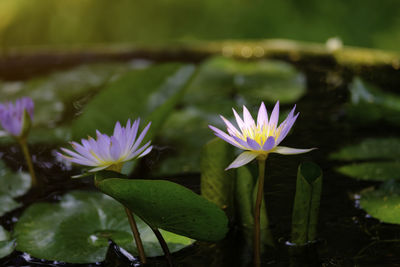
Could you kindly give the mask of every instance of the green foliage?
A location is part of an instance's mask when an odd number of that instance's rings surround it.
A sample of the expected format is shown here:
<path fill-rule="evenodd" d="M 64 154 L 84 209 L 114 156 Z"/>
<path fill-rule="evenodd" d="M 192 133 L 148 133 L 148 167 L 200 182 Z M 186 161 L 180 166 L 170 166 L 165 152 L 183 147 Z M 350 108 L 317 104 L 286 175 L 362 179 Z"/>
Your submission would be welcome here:
<path fill-rule="evenodd" d="M 284 103 L 290 103 L 301 97 L 305 91 L 305 83 L 303 75 L 295 70 L 291 65 L 278 61 L 268 61 L 264 60 L 251 62 L 241 61 L 229 58 L 216 57 L 208 60 L 201 64 L 197 73 L 183 97 L 181 109 L 175 111 L 164 124 L 161 142 L 173 147 L 170 152 L 167 159 L 157 166 L 155 173 L 159 175 L 174 175 L 184 172 L 200 172 L 199 164 L 200 156 L 196 151 L 200 151 L 204 143 L 208 142 L 213 136 L 208 124 L 225 127 L 218 114 L 222 114 L 229 119 L 233 119 L 232 107 L 236 108 L 240 113 L 243 103 L 252 111 L 256 112 L 262 100 L 273 104 L 278 98 Z"/>
<path fill-rule="evenodd" d="M 363 160 L 365 162 L 355 162 L 335 168 L 337 171 L 348 176 L 356 179 L 376 181 L 386 181 L 394 178 L 399 179 L 400 177 L 400 162 L 397 161 L 400 156 L 400 139 L 396 138 L 370 138 L 362 141 L 358 144 L 344 147 L 330 155 L 330 158 L 340 160 L 350 161 Z M 372 160 L 366 162 L 364 160 Z"/>
<path fill-rule="evenodd" d="M 331 154 L 330 157 L 331 159 L 344 160 L 348 161 L 353 160 L 359 160 L 382 159 L 396 159 L 400 158 L 400 138 L 369 138 L 362 140 L 359 144 L 346 146 Z"/>
<path fill-rule="evenodd" d="M 336 170 L 341 173 L 353 178 L 362 180 L 379 181 L 386 181 L 392 179 L 400 179 L 400 162 L 364 162 L 362 163 L 356 163 L 342 166 L 337 168 Z"/>
<path fill-rule="evenodd" d="M 104 261 L 107 250 L 109 238 L 117 244 L 135 255 L 138 255 L 127 218 L 122 205 L 104 194 L 93 192 L 76 191 L 64 195 L 59 203 L 35 203 L 25 210 L 15 227 L 15 232 L 17 239 L 17 250 L 26 252 L 33 256 L 41 259 L 62 261 L 70 263 L 90 263 Z M 137 218 L 137 222 L 142 238 L 146 255 L 150 257 L 164 255 L 157 240 L 147 225 Z M 190 239 L 170 233 L 161 231 L 170 249 L 174 252 L 192 243 Z"/>
<path fill-rule="evenodd" d="M 0 161 L 0 204 L 1 202 L 0 209 L 0 216 L 4 215 L 5 213 L 10 211 L 21 206 L 22 205 L 15 200 L 15 198 L 23 195 L 30 189 L 31 183 L 31 179 L 29 174 L 22 172 L 14 173 L 8 169 L 5 165 L 3 161 Z"/>
<path fill-rule="evenodd" d="M 204 241 L 217 241 L 223 238 L 228 230 L 228 221 L 224 212 L 213 203 L 198 195 L 186 188 L 177 184 L 163 180 L 147 180 L 112 178 L 121 176 L 117 173 L 107 172 L 100 172 L 95 174 L 95 182 L 97 187 L 104 193 L 113 197 L 127 207 L 149 225 L 154 228 L 160 228 L 177 234 Z"/>
<path fill-rule="evenodd" d="M 297 177 L 295 200 L 294 203 L 292 217 L 292 230 L 291 241 L 298 245 L 302 245 L 308 242 L 316 239 L 318 219 L 318 215 L 320 203 L 320 199 L 322 188 L 322 172 L 318 165 L 311 162 L 306 162 L 299 165 Z"/>
<path fill-rule="evenodd" d="M 0 259 L 11 254 L 14 250 L 14 240 L 12 240 L 10 233 L 8 233 L 1 225 L 0 228 Z"/>
<path fill-rule="evenodd" d="M 386 223 L 400 224 L 400 188 L 398 182 L 396 185 L 393 181 L 389 181 L 384 183 L 381 187 L 375 190 L 367 189 L 361 192 L 360 206 L 371 216 L 380 220 Z"/>
<path fill-rule="evenodd" d="M 225 171 L 225 168 L 229 165 L 232 160 L 233 150 L 231 145 L 218 138 L 214 138 L 203 147 L 201 158 L 201 193 L 203 197 L 216 204 L 221 208 L 225 210 L 229 217 L 232 217 L 234 213 L 234 187 L 235 179 L 233 171 Z"/>
<path fill-rule="evenodd" d="M 349 116 L 354 122 L 368 124 L 379 120 L 383 120 L 396 125 L 400 125 L 400 96 L 396 94 L 385 92 L 377 87 L 366 82 L 357 77 L 356 77 L 350 85 L 349 87 L 351 96 L 351 103 L 347 107 L 347 111 Z"/>
<path fill-rule="evenodd" d="M 178 99 L 175 95 L 181 95 L 181 91 L 193 73 L 194 68 L 190 65 L 184 65 L 176 63 L 162 64 L 143 69 L 129 71 L 122 75 L 115 81 L 100 92 L 86 105 L 82 111 L 83 114 L 74 121 L 72 125 L 72 129 L 73 139 L 78 139 L 94 133 L 96 129 L 103 133 L 111 134 L 116 121 L 120 121 L 123 125 L 129 118 L 133 119 L 139 117 L 148 121 L 150 115 L 161 120 L 154 122 L 157 129 L 161 126 L 161 121 L 165 120 L 165 116 L 176 103 Z M 158 109 L 161 109 L 158 115 L 153 113 Z M 174 96 L 173 100 L 169 100 Z"/>

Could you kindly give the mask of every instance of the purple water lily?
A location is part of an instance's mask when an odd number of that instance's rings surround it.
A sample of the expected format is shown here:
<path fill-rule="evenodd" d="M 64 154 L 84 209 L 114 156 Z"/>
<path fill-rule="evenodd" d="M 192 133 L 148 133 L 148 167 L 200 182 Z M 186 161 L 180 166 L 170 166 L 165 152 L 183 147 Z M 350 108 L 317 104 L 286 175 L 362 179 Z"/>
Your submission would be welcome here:
<path fill-rule="evenodd" d="M 24 98 L 17 99 L 14 104 L 11 102 L 7 102 L 0 104 L 0 121 L 2 128 L 10 134 L 15 137 L 20 137 L 24 134 L 23 132 L 25 121 L 25 110 L 29 116 L 30 120 L 33 120 L 34 103 L 31 98 L 27 97 L 22 97 Z"/>
<path fill-rule="evenodd" d="M 246 151 L 240 154 L 226 169 L 237 168 L 246 164 L 258 157 L 261 158 L 266 158 L 269 153 L 290 154 L 297 154 L 309 152 L 314 149 L 300 149 L 278 146 L 287 135 L 300 113 L 294 114 L 296 105 L 291 111 L 286 119 L 278 126 L 279 112 L 279 100 L 275 106 L 271 114 L 270 118 L 268 118 L 267 110 L 263 102 L 262 103 L 259 109 L 257 119 L 257 125 L 247 108 L 243 105 L 243 120 L 233 108 L 233 111 L 239 130 L 223 116 L 220 116 L 226 125 L 228 134 L 213 126 L 209 125 L 209 126 L 214 132 L 214 134 L 227 142 L 237 147 Z"/>
<path fill-rule="evenodd" d="M 119 122 L 116 123 L 113 134 L 111 137 L 96 130 L 97 140 L 90 137 L 87 139 L 82 139 L 80 144 L 76 142 L 70 142 L 75 152 L 65 148 L 60 148 L 66 155 L 58 153 L 60 156 L 71 162 L 87 166 L 96 167 L 89 171 L 93 172 L 108 168 L 109 169 L 115 166 L 121 167 L 124 162 L 145 156 L 152 150 L 151 141 L 148 141 L 146 144 L 139 148 L 151 124 L 149 122 L 136 140 L 137 137 L 140 119 L 136 119 L 131 126 L 131 120 L 127 121 L 126 127 L 122 127 Z"/>

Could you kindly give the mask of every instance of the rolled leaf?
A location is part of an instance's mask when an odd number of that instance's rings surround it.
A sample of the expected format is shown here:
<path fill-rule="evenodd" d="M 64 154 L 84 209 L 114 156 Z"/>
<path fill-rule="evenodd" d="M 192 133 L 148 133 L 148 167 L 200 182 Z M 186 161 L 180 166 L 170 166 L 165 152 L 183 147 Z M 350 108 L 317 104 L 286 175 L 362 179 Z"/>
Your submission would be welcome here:
<path fill-rule="evenodd" d="M 206 144 L 203 148 L 201 158 L 201 193 L 203 197 L 216 204 L 221 208 L 226 211 L 229 217 L 233 216 L 234 210 L 233 196 L 235 179 L 234 178 L 234 171 L 225 171 L 224 169 L 229 165 L 232 160 L 232 146 L 231 146 L 219 138 L 215 138 Z"/>
<path fill-rule="evenodd" d="M 292 216 L 292 237 L 291 235 L 292 242 L 298 245 L 302 245 L 310 241 L 315 240 L 316 236 L 318 218 L 318 214 L 320 203 L 320 199 L 322 187 L 322 172 L 318 165 L 311 162 L 306 162 L 299 165 L 297 177 L 296 192 Z"/>

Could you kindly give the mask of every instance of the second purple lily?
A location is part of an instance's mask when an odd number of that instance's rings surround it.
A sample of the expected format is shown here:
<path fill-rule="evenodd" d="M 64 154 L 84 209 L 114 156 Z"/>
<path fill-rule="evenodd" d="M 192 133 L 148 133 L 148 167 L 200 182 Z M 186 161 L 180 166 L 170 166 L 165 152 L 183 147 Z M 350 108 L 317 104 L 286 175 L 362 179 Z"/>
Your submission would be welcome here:
<path fill-rule="evenodd" d="M 209 126 L 214 132 L 214 134 L 227 142 L 237 147 L 246 151 L 240 154 L 226 169 L 237 168 L 246 164 L 256 158 L 265 159 L 269 153 L 290 154 L 299 154 L 309 152 L 315 148 L 303 149 L 291 148 L 279 145 L 289 132 L 300 113 L 294 114 L 296 106 L 292 109 L 287 118 L 278 126 L 279 112 L 279 100 L 272 111 L 270 118 L 268 118 L 267 110 L 264 103 L 262 103 L 259 109 L 256 123 L 247 108 L 243 105 L 243 120 L 233 108 L 233 111 L 239 130 L 230 122 L 222 116 L 220 116 L 226 125 L 228 134 L 215 127 L 210 125 Z"/>

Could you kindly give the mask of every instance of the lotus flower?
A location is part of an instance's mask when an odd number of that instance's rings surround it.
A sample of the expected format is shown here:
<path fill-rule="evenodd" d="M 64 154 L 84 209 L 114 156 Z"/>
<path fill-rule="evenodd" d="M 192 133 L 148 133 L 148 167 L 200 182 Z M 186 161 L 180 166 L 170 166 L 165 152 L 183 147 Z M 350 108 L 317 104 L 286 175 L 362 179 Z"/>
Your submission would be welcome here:
<path fill-rule="evenodd" d="M 279 145 L 289 132 L 297 118 L 299 114 L 294 115 L 296 105 L 291 111 L 286 119 L 278 126 L 279 112 L 279 100 L 275 106 L 269 119 L 268 117 L 267 110 L 263 102 L 259 109 L 257 119 L 257 125 L 247 108 L 243 105 L 243 120 L 233 108 L 233 111 L 239 130 L 223 116 L 220 116 L 226 125 L 228 134 L 213 126 L 209 125 L 216 136 L 237 147 L 246 151 L 240 154 L 226 169 L 237 168 L 246 164 L 256 158 L 262 159 L 266 159 L 269 153 L 290 154 L 297 154 L 309 152 L 314 149 L 299 149 L 280 146 Z"/>
<path fill-rule="evenodd" d="M 146 155 L 152 150 L 151 141 L 148 142 L 140 148 L 139 147 L 145 136 L 151 124 L 149 122 L 136 140 L 140 119 L 136 119 L 131 126 L 130 120 L 127 121 L 126 127 L 122 127 L 119 122 L 116 123 L 113 134 L 111 137 L 96 130 L 97 140 L 96 140 L 91 137 L 81 140 L 81 144 L 74 142 L 70 142 L 75 151 L 64 148 L 60 148 L 66 155 L 59 153 L 57 154 L 71 162 L 82 165 L 96 167 L 88 171 L 93 172 L 112 167 L 113 166 L 121 166 L 125 162 L 133 159 L 140 158 Z"/>
<path fill-rule="evenodd" d="M 15 137 L 20 137 L 26 134 L 28 130 L 31 122 L 26 120 L 33 120 L 34 103 L 31 98 L 27 97 L 22 97 L 24 98 L 17 99 L 14 105 L 12 102 L 8 102 L 0 104 L 0 121 L 2 128 L 10 134 Z"/>

